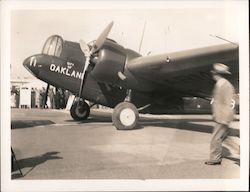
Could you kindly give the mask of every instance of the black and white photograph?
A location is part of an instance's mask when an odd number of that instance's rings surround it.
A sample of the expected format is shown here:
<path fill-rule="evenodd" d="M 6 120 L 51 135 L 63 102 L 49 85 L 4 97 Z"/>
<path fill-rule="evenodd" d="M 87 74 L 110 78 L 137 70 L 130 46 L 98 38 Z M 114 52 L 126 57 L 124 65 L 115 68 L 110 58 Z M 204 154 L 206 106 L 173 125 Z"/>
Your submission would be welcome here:
<path fill-rule="evenodd" d="M 249 24 L 248 0 L 167 1 L 143 1 L 1 1 L 1 10 L 1 191 L 8 191 L 222 191 L 247 191 L 249 186 Z"/>

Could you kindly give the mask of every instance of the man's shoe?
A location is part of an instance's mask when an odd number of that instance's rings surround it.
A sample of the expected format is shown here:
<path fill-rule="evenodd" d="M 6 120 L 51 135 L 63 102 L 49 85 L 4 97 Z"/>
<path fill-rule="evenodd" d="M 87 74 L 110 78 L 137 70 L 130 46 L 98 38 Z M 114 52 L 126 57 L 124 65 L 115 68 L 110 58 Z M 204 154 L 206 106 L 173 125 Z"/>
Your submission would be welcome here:
<path fill-rule="evenodd" d="M 208 160 L 210 161 L 206 161 L 205 164 L 208 165 L 220 165 L 221 164 L 221 160 Z"/>

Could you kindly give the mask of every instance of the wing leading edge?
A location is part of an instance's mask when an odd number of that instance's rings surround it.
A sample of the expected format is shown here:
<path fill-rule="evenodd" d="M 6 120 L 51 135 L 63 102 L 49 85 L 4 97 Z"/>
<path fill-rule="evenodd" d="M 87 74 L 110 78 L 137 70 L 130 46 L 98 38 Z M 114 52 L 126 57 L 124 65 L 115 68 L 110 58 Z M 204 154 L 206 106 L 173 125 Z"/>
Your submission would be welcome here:
<path fill-rule="evenodd" d="M 156 86 L 154 91 L 166 91 L 170 89 L 185 93 L 187 95 L 191 95 L 195 96 L 206 97 L 210 95 L 213 85 L 213 81 L 210 73 L 213 64 L 218 62 L 226 64 L 230 67 L 232 73 L 231 80 L 237 88 L 238 87 L 239 73 L 238 50 L 238 46 L 233 44 L 221 44 L 223 45 L 218 45 L 172 53 L 152 56 L 148 56 L 138 57 L 133 59 L 128 62 L 126 66 L 129 71 L 135 75 L 145 80 L 145 83 L 149 81 L 154 82 Z"/>

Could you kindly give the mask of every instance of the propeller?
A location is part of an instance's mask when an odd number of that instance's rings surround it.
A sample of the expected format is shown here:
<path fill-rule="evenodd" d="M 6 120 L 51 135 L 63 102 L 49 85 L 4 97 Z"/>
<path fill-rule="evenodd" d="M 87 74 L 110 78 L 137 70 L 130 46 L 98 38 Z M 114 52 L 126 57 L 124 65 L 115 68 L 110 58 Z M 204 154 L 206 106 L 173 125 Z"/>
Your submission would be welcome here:
<path fill-rule="evenodd" d="M 84 40 L 80 40 L 80 47 L 86 58 L 84 67 L 83 69 L 81 82 L 79 92 L 79 97 L 81 97 L 84 83 L 86 71 L 87 70 L 90 63 L 90 57 L 91 57 L 93 53 L 97 52 L 103 45 L 113 25 L 113 20 L 103 31 L 99 36 L 97 40 L 96 40 L 90 50 L 89 47 L 85 41 Z"/>

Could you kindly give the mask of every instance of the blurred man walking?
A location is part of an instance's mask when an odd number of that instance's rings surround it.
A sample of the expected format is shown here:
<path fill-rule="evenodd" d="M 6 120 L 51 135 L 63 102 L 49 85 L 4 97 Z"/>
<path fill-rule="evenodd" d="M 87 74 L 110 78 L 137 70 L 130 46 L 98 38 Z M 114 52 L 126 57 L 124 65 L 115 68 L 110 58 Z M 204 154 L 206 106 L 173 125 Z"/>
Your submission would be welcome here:
<path fill-rule="evenodd" d="M 229 71 L 229 67 L 225 65 L 220 63 L 216 63 L 213 67 L 213 71 L 212 71 L 213 78 L 216 82 L 213 92 L 213 98 L 211 102 L 212 106 L 213 119 L 216 124 L 215 124 L 210 145 L 210 159 L 204 163 L 210 165 L 220 165 L 222 160 L 222 144 L 223 140 L 227 137 L 229 129 L 229 125 L 234 118 L 235 109 L 234 111 L 235 102 L 234 100 L 235 94 L 235 90 L 232 84 L 228 81 L 226 77 L 227 77 L 231 74 Z"/>

